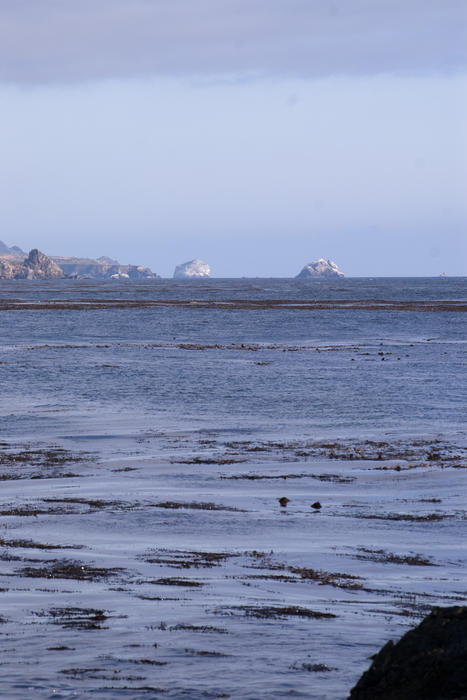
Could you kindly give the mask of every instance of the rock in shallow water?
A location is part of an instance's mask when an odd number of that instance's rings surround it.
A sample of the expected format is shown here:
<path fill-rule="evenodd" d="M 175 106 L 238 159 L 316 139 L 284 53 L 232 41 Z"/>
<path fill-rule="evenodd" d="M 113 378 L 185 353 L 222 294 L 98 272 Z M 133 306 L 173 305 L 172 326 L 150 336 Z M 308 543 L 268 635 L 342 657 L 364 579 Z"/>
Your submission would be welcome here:
<path fill-rule="evenodd" d="M 371 666 L 361 677 L 349 696 L 349 700 L 467 700 L 467 607 L 436 608 L 415 629 L 408 631 L 395 645 L 391 640 L 377 653 Z"/>

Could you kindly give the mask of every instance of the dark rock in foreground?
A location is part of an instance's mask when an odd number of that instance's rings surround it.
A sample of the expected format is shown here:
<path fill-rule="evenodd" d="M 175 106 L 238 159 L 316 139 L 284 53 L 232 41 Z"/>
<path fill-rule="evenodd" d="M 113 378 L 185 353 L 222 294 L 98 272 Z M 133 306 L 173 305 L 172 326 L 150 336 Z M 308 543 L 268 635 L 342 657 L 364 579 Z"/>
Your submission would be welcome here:
<path fill-rule="evenodd" d="M 408 632 L 395 644 L 391 640 L 379 651 L 369 669 L 362 676 L 351 692 L 348 700 L 467 700 L 467 607 L 436 608 L 416 628 Z"/>

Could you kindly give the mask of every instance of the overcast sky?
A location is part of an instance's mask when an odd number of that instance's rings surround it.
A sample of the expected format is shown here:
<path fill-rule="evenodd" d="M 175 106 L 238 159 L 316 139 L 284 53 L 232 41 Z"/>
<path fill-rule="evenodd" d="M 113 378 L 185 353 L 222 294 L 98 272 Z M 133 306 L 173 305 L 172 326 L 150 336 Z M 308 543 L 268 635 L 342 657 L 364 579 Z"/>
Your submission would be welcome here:
<path fill-rule="evenodd" d="M 306 263 L 320 257 L 331 257 L 347 275 L 396 275 L 467 274 L 467 3 L 463 0 L 81 0 L 0 0 L 0 239 L 27 249 L 37 246 L 49 254 L 111 256 L 126 262 L 147 264 L 164 276 L 171 276 L 175 265 L 198 256 L 208 261 L 214 276 L 292 276 Z"/>

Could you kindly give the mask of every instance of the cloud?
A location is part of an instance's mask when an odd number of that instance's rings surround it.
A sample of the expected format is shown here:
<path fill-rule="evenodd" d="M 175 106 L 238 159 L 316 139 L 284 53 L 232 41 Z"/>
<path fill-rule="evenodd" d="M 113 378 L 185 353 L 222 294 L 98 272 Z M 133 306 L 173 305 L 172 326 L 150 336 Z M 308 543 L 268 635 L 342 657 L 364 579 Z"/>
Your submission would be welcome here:
<path fill-rule="evenodd" d="M 464 0 L 0 0 L 0 81 L 27 84 L 60 83 L 153 76 L 258 76 L 309 77 L 335 74 L 368 75 L 384 72 L 421 73 L 449 72 L 467 68 L 467 6 Z"/>

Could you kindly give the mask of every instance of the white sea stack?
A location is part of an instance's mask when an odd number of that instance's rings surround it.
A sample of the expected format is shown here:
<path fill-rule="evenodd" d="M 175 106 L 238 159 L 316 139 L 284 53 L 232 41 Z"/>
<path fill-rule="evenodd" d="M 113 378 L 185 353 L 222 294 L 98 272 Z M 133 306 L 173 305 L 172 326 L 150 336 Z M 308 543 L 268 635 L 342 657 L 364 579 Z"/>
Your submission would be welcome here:
<path fill-rule="evenodd" d="M 344 277 L 343 273 L 338 268 L 337 264 L 333 261 L 321 258 L 316 261 L 306 265 L 295 278 L 317 278 L 315 277 L 329 278 Z"/>
<path fill-rule="evenodd" d="M 206 278 L 210 276 L 210 268 L 208 264 L 199 259 L 195 259 L 179 265 L 175 269 L 173 277 L 175 279 L 202 278 Z"/>

